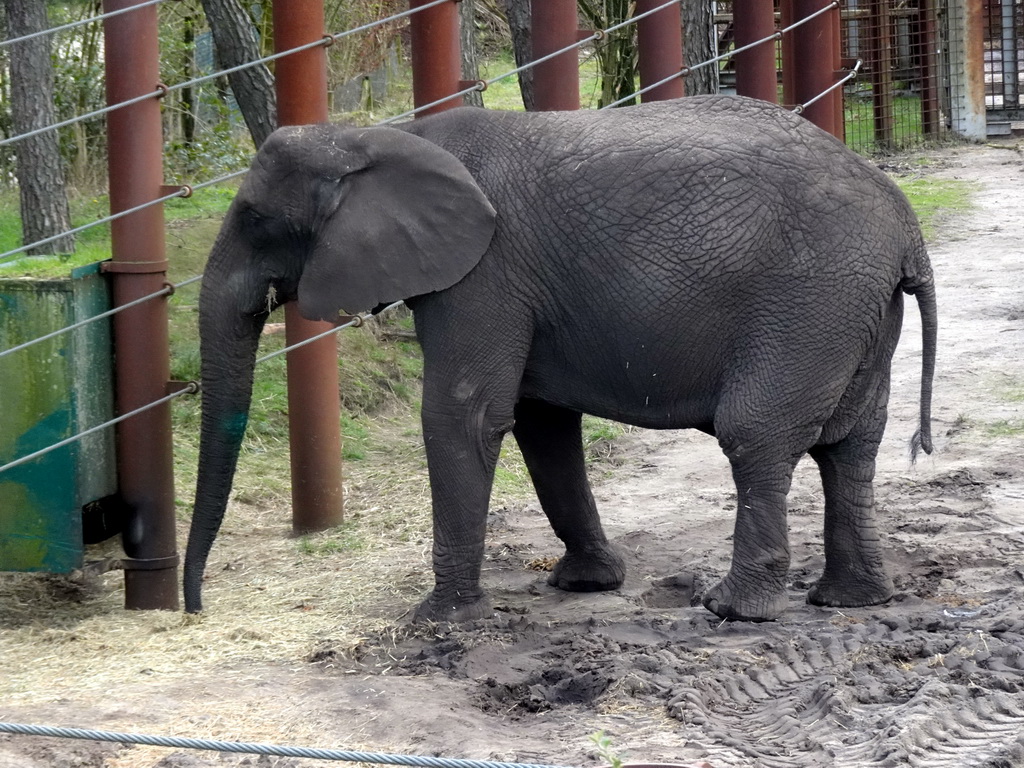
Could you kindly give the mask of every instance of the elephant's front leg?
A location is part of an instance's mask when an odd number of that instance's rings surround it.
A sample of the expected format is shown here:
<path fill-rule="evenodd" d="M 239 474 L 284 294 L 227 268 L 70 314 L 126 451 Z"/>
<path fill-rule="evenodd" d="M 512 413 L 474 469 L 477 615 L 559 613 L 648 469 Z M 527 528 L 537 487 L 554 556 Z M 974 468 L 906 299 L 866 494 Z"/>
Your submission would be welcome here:
<path fill-rule="evenodd" d="M 582 441 L 581 414 L 536 400 L 524 399 L 516 405 L 514 435 L 521 449 L 543 509 L 556 534 L 566 546 L 566 552 L 556 565 L 547 582 L 553 586 L 572 591 L 598 591 L 618 588 L 623 582 L 625 573 L 623 560 L 614 550 L 604 534 L 586 473 Z"/>
<path fill-rule="evenodd" d="M 512 425 L 512 399 L 507 397 L 505 406 L 496 406 L 495 401 L 472 397 L 462 401 L 458 398 L 435 398 L 425 392 L 422 418 L 433 505 L 433 566 L 436 587 L 417 610 L 413 620 L 459 622 L 490 616 L 491 605 L 479 583 L 484 550 L 488 504 L 502 438 Z"/>

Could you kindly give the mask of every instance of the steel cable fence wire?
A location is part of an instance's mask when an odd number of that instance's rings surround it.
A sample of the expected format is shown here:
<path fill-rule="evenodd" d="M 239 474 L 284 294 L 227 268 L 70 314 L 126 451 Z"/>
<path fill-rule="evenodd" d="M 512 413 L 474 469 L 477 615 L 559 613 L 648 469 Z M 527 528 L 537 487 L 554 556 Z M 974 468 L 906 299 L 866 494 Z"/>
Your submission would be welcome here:
<path fill-rule="evenodd" d="M 839 10 L 841 3 L 835 0 L 829 4 L 783 29 L 777 30 L 770 35 L 736 49 L 691 66 L 686 66 L 678 72 L 646 86 L 601 108 L 606 109 L 620 105 L 659 86 L 695 71 L 727 59 L 745 51 L 768 42 L 779 40 L 782 36 L 819 16 L 833 9 Z M 821 98 L 821 94 L 816 99 Z"/>
<path fill-rule="evenodd" d="M 172 737 L 71 728 L 64 728 L 27 724 L 0 722 L 0 732 L 4 733 L 129 744 L 185 749 L 337 761 L 392 765 L 415 766 L 421 768 L 563 768 L 559 766 L 448 758 L 319 748 L 313 748 L 255 743 Z"/>
<path fill-rule="evenodd" d="M 174 284 L 168 284 L 161 290 L 136 299 L 132 301 L 95 315 L 10 348 L 0 351 L 0 359 L 6 356 L 59 336 L 63 334 L 83 327 L 91 323 L 102 319 L 111 317 L 121 312 L 164 295 L 172 295 L 177 289 L 202 280 L 202 274 Z"/>
<path fill-rule="evenodd" d="M 671 0 L 651 10 L 601 31 L 596 32 L 580 41 L 553 52 L 534 61 L 430 103 L 379 122 L 375 125 L 385 125 L 409 117 L 477 90 L 483 91 L 489 85 L 512 76 L 594 40 L 598 40 L 607 34 L 681 1 Z M 182 191 L 172 194 L 42 240 L 19 247 L 0 254 L 0 263 L 28 250 L 105 223 L 174 198 L 186 196 Z M 192 85 L 239 70 L 324 44 L 323 39 L 260 60 L 172 86 L 161 86 L 154 94 L 160 94 Z M 336 39 L 436 6 L 452 0 L 435 0 L 430 3 L 329 37 Z M 69 121 L 0 141 L 0 147 L 15 140 L 111 111 L 116 108 L 147 99 L 152 95 L 146 95 Z M 192 187 L 192 191 L 246 174 L 244 169 Z"/>
<path fill-rule="evenodd" d="M 858 59 L 847 75 L 835 83 L 831 86 L 804 103 L 797 105 L 791 110 L 797 114 L 800 114 L 809 106 L 815 103 L 828 94 L 844 85 L 857 77 L 862 66 L 862 60 Z"/>
<path fill-rule="evenodd" d="M 158 399 L 138 408 L 64 439 L 58 442 L 16 459 L 0 467 L 0 474 L 11 469 L 78 441 L 85 437 L 117 424 L 134 416 L 171 401 L 186 394 L 193 394 L 199 391 L 199 382 L 191 381 L 184 388 Z"/>
<path fill-rule="evenodd" d="M 248 169 L 234 172 L 188 187 L 183 186 L 177 193 L 137 206 L 132 209 L 100 219 L 69 231 L 63 234 L 75 233 L 108 223 L 116 219 L 177 197 L 188 197 L 193 191 L 215 185 L 248 173 Z M 141 303 L 165 295 L 169 289 L 164 289 L 108 311 L 52 332 L 41 337 L 0 352 L 0 358 L 8 354 L 104 317 L 109 316 Z M 49 242 L 64 235 L 57 235 L 0 255 L 0 262 L 27 249 Z M 172 289 L 186 286 L 202 279 L 202 275 L 196 275 L 173 285 Z"/>
<path fill-rule="evenodd" d="M 175 192 L 133 207 L 66 231 L 0 254 L 0 263 L 11 260 L 15 256 L 33 248 L 52 242 L 71 234 L 76 234 L 100 225 L 105 224 L 153 206 L 180 197 L 188 197 L 196 187 L 182 186 Z"/>
<path fill-rule="evenodd" d="M 151 92 L 63 121 L 0 140 L 0 147 L 7 146 L 22 140 L 104 115 L 110 112 L 153 98 L 161 98 L 170 92 L 180 90 L 200 84 L 240 71 L 318 47 L 326 47 L 347 36 L 379 26 L 387 22 L 403 18 L 453 0 L 432 0 L 434 1 L 407 11 L 339 33 L 325 35 L 320 39 L 243 64 L 169 86 L 162 83 Z"/>
<path fill-rule="evenodd" d="M 395 122 L 404 118 L 414 116 L 421 112 L 463 96 L 474 91 L 485 91 L 490 85 L 520 73 L 558 56 L 583 46 L 590 42 L 601 40 L 608 34 L 635 23 L 640 20 L 673 5 L 678 5 L 682 0 L 669 0 L 669 1 L 638 15 L 604 29 L 596 31 L 590 35 L 578 41 L 525 64 L 494 77 L 479 81 L 472 86 L 461 90 L 450 95 L 381 121 L 375 125 L 384 125 Z"/>
<path fill-rule="evenodd" d="M 16 459 L 0 467 L 0 474 L 11 469 L 33 460 L 141 413 L 185 395 L 198 393 L 201 389 L 201 381 L 189 381 L 184 388 L 140 407 L 71 436 L 51 445 Z M 259 358 L 255 361 L 257 365 L 293 350 L 307 345 L 338 332 L 345 328 L 361 326 L 365 321 L 373 317 L 374 313 L 362 313 L 352 319 L 313 336 Z M 380 310 L 377 314 L 389 311 L 405 303 L 399 300 Z M 188 282 L 193 282 L 199 278 L 193 278 Z M 153 297 L 143 297 L 140 301 Z"/>
<path fill-rule="evenodd" d="M 87 24 L 100 21 L 164 2 L 164 0 L 146 0 L 130 7 L 104 13 L 84 19 L 21 36 L 0 41 L 0 49 L 25 41 L 48 35 L 70 30 Z"/>

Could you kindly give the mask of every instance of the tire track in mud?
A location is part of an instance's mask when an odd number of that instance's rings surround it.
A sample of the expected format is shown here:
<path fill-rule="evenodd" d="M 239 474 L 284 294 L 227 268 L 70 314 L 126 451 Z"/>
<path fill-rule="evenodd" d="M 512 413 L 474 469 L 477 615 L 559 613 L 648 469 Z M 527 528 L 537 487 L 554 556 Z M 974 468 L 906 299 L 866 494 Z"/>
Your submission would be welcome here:
<path fill-rule="evenodd" d="M 481 711 L 529 725 L 530 719 L 562 714 L 579 719 L 581 711 L 610 712 L 639 705 L 668 715 L 683 740 L 702 747 L 702 757 L 715 766 L 794 768 L 809 766 L 913 766 L 920 768 L 987 766 L 994 768 L 1024 764 L 1024 617 L 1009 600 L 987 606 L 985 614 L 965 621 L 955 615 L 934 617 L 934 605 L 910 599 L 907 606 L 857 620 L 835 613 L 793 626 L 720 624 L 714 617 L 651 618 L 605 624 L 539 625 L 520 617 L 502 616 L 464 628 L 435 628 L 431 635 L 411 636 L 394 644 L 370 639 L 351 658 L 365 671 L 398 675 L 436 675 L 475 682 L 474 705 Z M 1017 619 L 993 618 L 1014 611 Z"/>
<path fill-rule="evenodd" d="M 688 681 L 668 704 L 669 715 L 701 730 L 710 741 L 727 749 L 710 749 L 708 758 L 724 765 L 759 765 L 767 768 L 818 765 L 851 766 L 913 766 L 1018 765 L 1024 758 L 1024 640 L 1019 634 L 1010 642 L 986 631 L 926 627 L 936 638 L 922 642 L 907 633 L 921 630 L 920 622 L 885 621 L 877 625 L 853 625 L 840 636 L 817 641 L 809 637 L 797 638 L 783 651 L 766 651 L 757 668 L 736 668 Z"/>

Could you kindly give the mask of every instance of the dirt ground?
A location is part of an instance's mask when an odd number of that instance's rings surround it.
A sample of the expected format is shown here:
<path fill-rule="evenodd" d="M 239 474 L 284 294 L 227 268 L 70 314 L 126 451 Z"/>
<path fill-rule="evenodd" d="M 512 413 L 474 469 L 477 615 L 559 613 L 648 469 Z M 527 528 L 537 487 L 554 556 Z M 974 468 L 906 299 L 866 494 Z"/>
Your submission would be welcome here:
<path fill-rule="evenodd" d="M 808 606 L 803 596 L 822 568 L 821 493 L 813 462 L 800 463 L 789 499 L 793 559 L 790 609 L 780 621 L 764 624 L 724 623 L 698 605 L 701 590 L 724 575 L 729 560 L 734 498 L 726 462 L 713 440 L 695 433 L 633 431 L 613 442 L 594 491 L 609 533 L 628 556 L 629 576 L 620 592 L 585 595 L 561 593 L 545 585 L 543 567 L 559 550 L 535 501 L 512 503 L 493 510 L 484 578 L 497 607 L 493 618 L 462 627 L 410 627 L 405 613 L 428 586 L 428 540 L 408 536 L 385 558 L 339 553 L 315 560 L 316 582 L 298 597 L 273 585 L 259 558 L 266 556 L 301 580 L 310 567 L 283 545 L 281 510 L 227 530 L 214 553 L 204 619 L 119 612 L 116 575 L 71 601 L 76 608 L 33 615 L 31 600 L 60 590 L 55 581 L 23 576 L 0 592 L 0 720 L 227 739 L 581 766 L 603 763 L 589 735 L 603 730 L 616 756 L 633 763 L 691 763 L 702 760 L 713 766 L 1024 766 L 1024 213 L 1024 161 L 1019 144 L 1008 143 L 937 150 L 890 164 L 895 172 L 975 181 L 974 208 L 940 223 L 931 251 L 937 277 L 941 328 L 934 415 L 935 454 L 910 464 L 907 445 L 916 425 L 921 351 L 919 319 L 912 299 L 895 361 L 889 426 L 878 464 L 877 498 L 898 594 L 885 606 L 837 610 Z M 321 763 L 0 736 L 0 767 L 197 768 L 222 765 L 313 766 Z M 375 587 L 344 610 L 329 601 L 330 583 L 355 569 L 379 574 Z M 240 614 L 217 608 L 226 589 L 253 591 L 260 599 Z"/>

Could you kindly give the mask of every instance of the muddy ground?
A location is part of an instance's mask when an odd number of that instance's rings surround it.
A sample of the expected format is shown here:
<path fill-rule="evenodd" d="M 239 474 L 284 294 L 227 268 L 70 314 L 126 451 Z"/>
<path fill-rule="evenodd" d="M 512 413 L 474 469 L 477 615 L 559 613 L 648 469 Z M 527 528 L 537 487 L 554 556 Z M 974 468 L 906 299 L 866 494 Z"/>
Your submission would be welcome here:
<path fill-rule="evenodd" d="M 734 498 L 726 463 L 713 440 L 695 433 L 631 432 L 613 442 L 595 491 L 609 533 L 627 555 L 630 576 L 618 593 L 571 595 L 546 587 L 543 569 L 559 550 L 535 501 L 493 509 L 484 578 L 497 606 L 493 618 L 457 628 L 409 626 L 402 616 L 427 580 L 422 573 L 407 585 L 408 571 L 426 566 L 423 541 L 412 562 L 391 564 L 382 573 L 397 586 L 367 608 L 374 621 L 324 619 L 286 654 L 261 652 L 249 632 L 269 645 L 276 628 L 294 621 L 296 605 L 261 617 L 258 630 L 230 626 L 213 605 L 200 630 L 179 619 L 136 619 L 167 645 L 167 665 L 142 668 L 127 652 L 131 638 L 108 639 L 104 677 L 89 671 L 46 685 L 0 682 L 0 718 L 17 721 L 567 765 L 592 765 L 602 761 L 588 735 L 604 730 L 616 755 L 630 762 L 706 762 L 713 766 L 1024 766 L 1024 250 L 1024 160 L 1016 143 L 948 149 L 889 164 L 892 171 L 975 182 L 974 208 L 940 223 L 931 251 L 938 284 L 941 330 L 934 416 L 935 454 L 910 464 L 907 443 L 916 426 L 921 349 L 918 315 L 911 300 L 894 370 L 889 426 L 878 464 L 877 498 L 898 594 L 885 606 L 837 610 L 808 606 L 803 596 L 822 568 L 821 493 L 812 461 L 799 465 L 789 503 L 793 559 L 790 609 L 780 621 L 764 624 L 724 623 L 698 605 L 700 592 L 728 569 Z M 0 767 L 82 766 L 186 768 L 221 765 L 318 765 L 312 761 L 251 758 L 0 736 Z M 91 641 L 74 621 L 3 624 L 0 630 L 21 643 L 39 643 L 39 654 L 69 654 Z M 176 662 L 174 644 L 180 635 L 191 647 L 209 641 L 209 658 Z M 251 644 L 220 659 L 212 637 L 217 632 Z M 232 569 L 228 554 L 214 568 Z"/>

